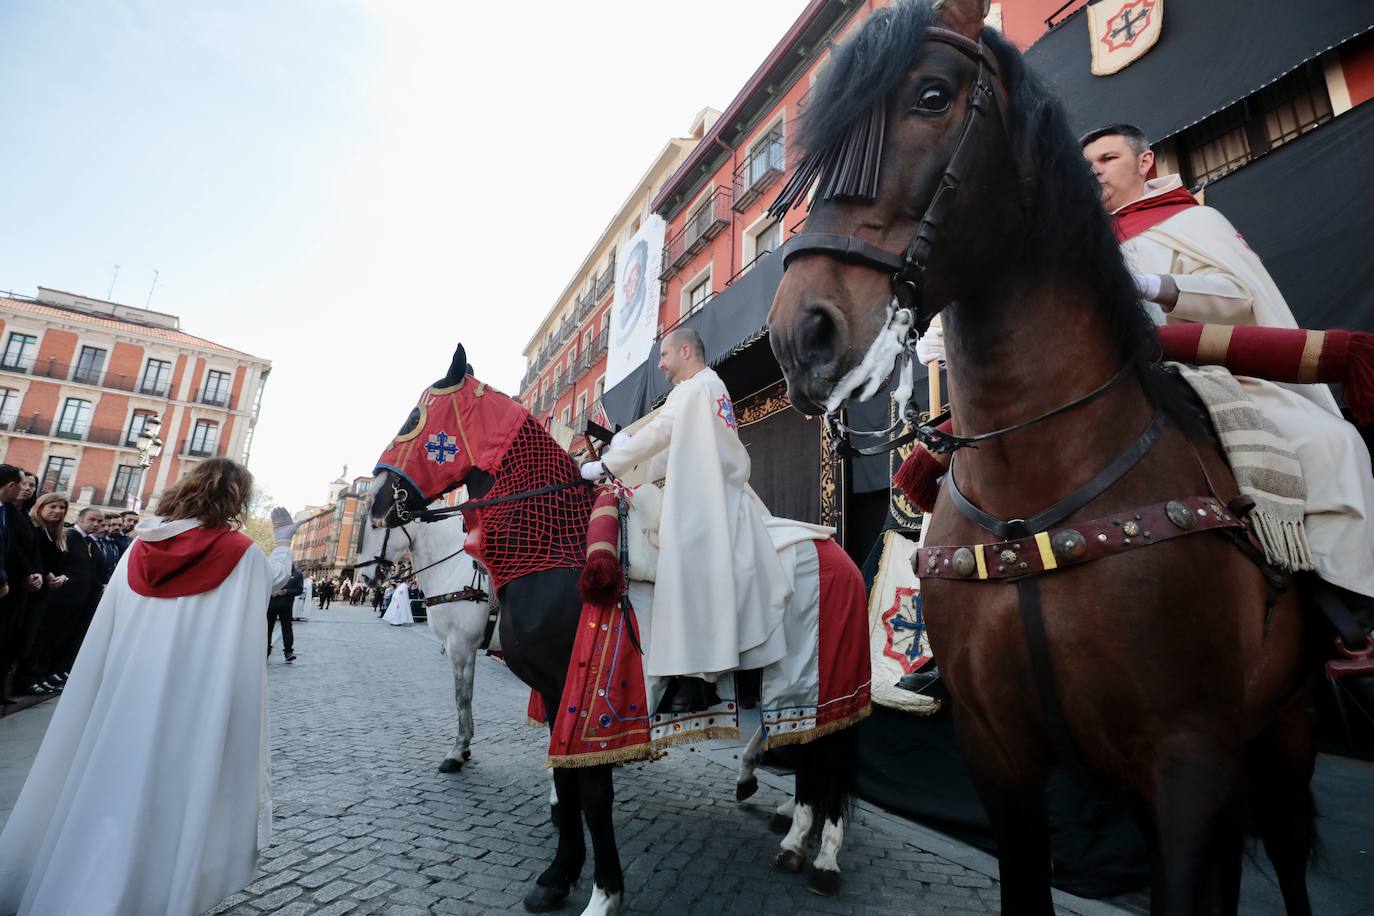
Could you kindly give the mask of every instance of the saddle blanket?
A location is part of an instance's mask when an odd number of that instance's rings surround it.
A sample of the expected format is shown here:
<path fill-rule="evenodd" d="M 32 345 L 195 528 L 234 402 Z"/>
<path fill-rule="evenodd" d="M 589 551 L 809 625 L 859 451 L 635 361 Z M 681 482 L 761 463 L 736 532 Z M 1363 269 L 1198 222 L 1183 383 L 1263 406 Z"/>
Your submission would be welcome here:
<path fill-rule="evenodd" d="M 653 585 L 630 581 L 630 608 L 584 604 L 563 696 L 553 728 L 547 766 L 577 767 L 656 758 L 672 745 L 712 739 L 740 737 L 733 678 L 723 677 L 715 684 L 721 702 L 706 711 L 677 714 L 655 713 L 668 681 L 644 675 L 640 650 L 651 638 Z M 794 592 L 782 620 L 788 648 L 787 656 L 762 670 L 761 709 L 766 747 L 805 743 L 856 723 L 870 713 L 870 673 L 866 592 L 856 569 L 833 539 L 801 536 L 790 542 L 780 529 L 769 528 L 796 571 Z"/>

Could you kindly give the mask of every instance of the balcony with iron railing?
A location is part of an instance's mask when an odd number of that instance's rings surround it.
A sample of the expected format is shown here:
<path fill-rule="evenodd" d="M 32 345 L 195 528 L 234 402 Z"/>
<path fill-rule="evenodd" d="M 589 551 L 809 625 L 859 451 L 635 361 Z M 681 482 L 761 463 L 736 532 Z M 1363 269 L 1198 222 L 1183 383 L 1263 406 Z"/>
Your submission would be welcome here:
<path fill-rule="evenodd" d="M 227 450 L 224 444 L 217 441 L 206 441 L 196 442 L 192 440 L 182 440 L 178 448 L 177 453 L 180 457 L 191 458 L 227 457 Z"/>
<path fill-rule="evenodd" d="M 733 209 L 737 212 L 742 212 L 761 197 L 785 172 L 785 149 L 782 132 L 775 129 L 753 145 L 746 159 L 734 176 L 734 198 Z"/>
<path fill-rule="evenodd" d="M 609 327 L 602 329 L 593 339 L 589 351 L 591 360 L 594 361 L 606 353 L 608 347 Z"/>
<path fill-rule="evenodd" d="M 204 389 L 196 399 L 200 403 L 215 407 L 228 408 L 230 405 L 230 392 L 223 390 L 216 390 Z"/>
<path fill-rule="evenodd" d="M 614 281 L 616 265 L 613 258 L 606 270 L 596 278 L 594 285 L 594 298 L 599 302 L 614 287 Z"/>
<path fill-rule="evenodd" d="M 39 360 L 29 356 L 9 361 L 0 360 L 0 371 L 37 377 L 71 382 L 161 398 L 168 397 L 171 384 L 165 380 L 102 370 L 102 367 L 79 364 L 75 367 L 51 358 Z"/>
<path fill-rule="evenodd" d="M 680 270 L 714 238 L 729 225 L 732 215 L 730 189 L 717 188 L 699 207 L 690 214 L 681 230 L 668 240 L 664 248 L 663 267 L 660 279 L 666 280 Z"/>

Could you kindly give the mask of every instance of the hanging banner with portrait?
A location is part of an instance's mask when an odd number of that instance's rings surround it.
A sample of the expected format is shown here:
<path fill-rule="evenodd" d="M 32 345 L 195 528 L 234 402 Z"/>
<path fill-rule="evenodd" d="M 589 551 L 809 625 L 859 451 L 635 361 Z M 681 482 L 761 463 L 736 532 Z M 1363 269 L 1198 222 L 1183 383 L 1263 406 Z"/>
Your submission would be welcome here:
<path fill-rule="evenodd" d="M 610 389 L 627 376 L 651 356 L 657 331 L 660 300 L 659 291 L 661 266 L 665 232 L 665 221 L 655 214 L 649 216 L 629 241 L 617 259 L 614 293 L 609 330 L 605 388 Z"/>

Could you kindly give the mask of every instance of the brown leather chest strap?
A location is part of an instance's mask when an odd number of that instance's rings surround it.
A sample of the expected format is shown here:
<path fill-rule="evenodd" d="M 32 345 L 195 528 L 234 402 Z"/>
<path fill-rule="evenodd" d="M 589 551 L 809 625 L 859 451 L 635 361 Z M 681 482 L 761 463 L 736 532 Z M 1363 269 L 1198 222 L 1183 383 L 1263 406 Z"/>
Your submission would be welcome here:
<path fill-rule="evenodd" d="M 1063 569 L 1198 532 L 1244 527 L 1242 523 L 1215 497 L 1203 496 L 1163 502 L 1102 518 L 1075 523 L 1020 538 L 988 544 L 919 547 L 913 559 L 913 570 L 919 578 L 938 578 L 1006 582 Z"/>

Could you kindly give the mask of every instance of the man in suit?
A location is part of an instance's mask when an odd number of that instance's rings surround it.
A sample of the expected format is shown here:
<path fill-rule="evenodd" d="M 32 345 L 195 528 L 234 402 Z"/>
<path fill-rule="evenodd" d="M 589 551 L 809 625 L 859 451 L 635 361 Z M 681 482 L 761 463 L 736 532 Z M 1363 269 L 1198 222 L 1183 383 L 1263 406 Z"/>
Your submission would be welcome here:
<path fill-rule="evenodd" d="M 7 704 L 11 701 L 5 690 L 10 669 L 17 659 L 18 649 L 17 641 L 19 617 L 9 597 L 10 589 L 7 564 L 10 540 L 9 529 L 10 517 L 3 507 L 17 496 L 23 472 L 19 468 L 6 464 L 0 464 L 0 705 Z"/>
<path fill-rule="evenodd" d="M 293 565 L 287 582 L 280 590 L 273 592 L 269 600 L 267 611 L 268 631 L 268 642 L 267 655 L 271 656 L 273 630 L 276 623 L 281 622 L 284 656 L 286 663 L 294 662 L 296 656 L 293 649 L 294 644 L 292 620 L 292 611 L 296 597 L 304 592 L 304 577 L 300 570 Z"/>
<path fill-rule="evenodd" d="M 119 514 L 113 539 L 117 545 L 121 558 L 131 545 L 134 538 L 133 531 L 139 520 L 138 513 L 131 510 L 127 510 Z"/>
<path fill-rule="evenodd" d="M 68 558 L 66 584 L 54 593 L 49 611 L 53 619 L 54 666 L 60 673 L 57 677 L 65 682 L 102 594 L 105 582 L 108 578 L 107 565 L 101 549 L 93 535 L 104 523 L 103 513 L 98 509 L 88 507 L 79 513 L 74 526 L 65 532 Z"/>

